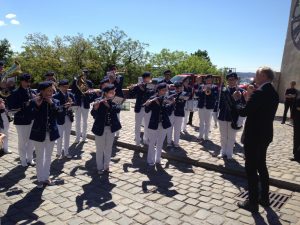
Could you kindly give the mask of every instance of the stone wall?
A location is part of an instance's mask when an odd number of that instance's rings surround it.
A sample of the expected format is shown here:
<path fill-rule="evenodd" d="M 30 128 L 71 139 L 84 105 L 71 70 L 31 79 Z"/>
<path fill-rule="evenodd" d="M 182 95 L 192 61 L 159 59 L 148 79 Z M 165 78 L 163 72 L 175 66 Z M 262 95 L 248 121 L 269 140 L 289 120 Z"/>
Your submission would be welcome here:
<path fill-rule="evenodd" d="M 297 83 L 297 87 L 300 91 L 300 32 L 297 38 L 292 38 L 292 32 L 297 30 L 297 25 L 300 29 L 300 23 L 295 23 L 292 27 L 292 22 L 295 21 L 295 17 L 300 18 L 300 5 L 298 8 L 297 5 L 299 4 L 300 0 L 292 0 L 289 21 L 286 39 L 281 68 L 281 74 L 278 81 L 278 91 L 280 96 L 280 100 L 283 101 L 284 99 L 284 95 L 285 89 L 289 87 L 292 80 L 295 80 Z M 296 44 L 298 47 L 297 49 Z"/>

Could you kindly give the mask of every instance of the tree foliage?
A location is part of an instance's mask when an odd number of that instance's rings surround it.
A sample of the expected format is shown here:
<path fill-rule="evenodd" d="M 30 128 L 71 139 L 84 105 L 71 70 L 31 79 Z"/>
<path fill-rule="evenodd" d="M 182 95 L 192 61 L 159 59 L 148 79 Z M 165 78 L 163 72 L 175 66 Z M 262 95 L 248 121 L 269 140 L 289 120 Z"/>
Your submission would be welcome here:
<path fill-rule="evenodd" d="M 4 40 L 0 40 L 0 60 L 3 60 L 4 62 L 8 63 L 11 61 L 13 54 L 13 50 L 12 52 L 11 46 L 8 40 L 6 39 L 2 39 Z"/>
<path fill-rule="evenodd" d="M 197 50 L 195 53 L 189 54 L 183 51 L 173 51 L 164 48 L 158 53 L 151 54 L 147 50 L 149 45 L 133 39 L 127 36 L 125 32 L 116 27 L 98 35 L 86 37 L 82 34 L 71 36 L 55 37 L 52 41 L 45 35 L 40 33 L 28 34 L 25 38 L 21 52 L 15 54 L 21 64 L 23 71 L 32 74 L 35 81 L 38 82 L 44 79 L 43 75 L 50 70 L 55 71 L 57 79 L 67 78 L 71 80 L 73 77 L 78 75 L 83 68 L 88 68 L 91 72 L 90 79 L 98 84 L 101 78 L 105 75 L 109 65 L 113 64 L 117 65 L 119 71 L 123 73 L 125 77 L 125 85 L 136 82 L 138 77 L 145 71 L 151 71 L 154 77 L 162 76 L 162 72 L 166 69 L 171 69 L 174 75 L 188 72 L 205 74 L 209 73 L 218 74 L 218 69 L 212 63 L 207 51 Z M 4 39 L 0 41 L 0 58 L 12 62 L 13 52 L 10 47 L 8 40 Z"/>

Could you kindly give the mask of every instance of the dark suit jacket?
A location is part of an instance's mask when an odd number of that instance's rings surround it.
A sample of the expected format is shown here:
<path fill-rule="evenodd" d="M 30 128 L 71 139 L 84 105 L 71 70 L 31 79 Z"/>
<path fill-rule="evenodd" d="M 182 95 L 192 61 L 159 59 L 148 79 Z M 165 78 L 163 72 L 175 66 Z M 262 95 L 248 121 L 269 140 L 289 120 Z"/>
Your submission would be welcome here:
<path fill-rule="evenodd" d="M 121 129 L 122 127 L 118 118 L 117 114 L 119 110 L 117 105 L 111 101 L 108 101 L 110 108 L 107 108 L 102 102 L 100 105 L 98 109 L 96 111 L 94 108 L 91 110 L 91 114 L 95 120 L 92 129 L 92 131 L 95 135 L 102 136 L 104 131 L 105 125 L 105 121 L 106 115 L 109 111 L 110 112 L 111 118 L 111 132 L 115 132 Z M 103 98 L 99 98 L 100 101 Z"/>
<path fill-rule="evenodd" d="M 69 118 L 72 123 L 74 119 L 74 116 L 72 112 L 67 110 L 66 108 L 62 108 L 62 110 L 60 110 L 57 116 L 57 124 L 59 125 L 63 125 L 65 122 L 65 117 L 67 114 Z M 67 95 L 65 95 L 60 91 L 58 91 L 53 97 L 53 98 L 58 100 L 61 106 L 68 102 L 68 97 L 70 97 L 74 103 L 75 100 L 74 95 L 70 92 L 68 90 Z"/>
<path fill-rule="evenodd" d="M 136 96 L 136 101 L 134 111 L 135 113 L 139 113 L 140 112 L 143 105 L 149 98 L 155 94 L 155 92 L 150 90 L 148 90 L 146 89 L 146 85 L 143 85 L 144 89 L 144 91 L 138 86 L 136 86 L 132 89 L 130 91 L 130 95 L 132 96 Z"/>
<path fill-rule="evenodd" d="M 86 94 L 83 95 L 81 91 L 78 88 L 76 84 L 76 82 L 78 81 L 74 80 L 71 86 L 71 91 L 74 95 L 75 99 L 75 102 L 76 106 L 81 106 L 82 101 L 83 102 L 83 106 L 85 109 L 89 109 L 90 107 L 90 103 L 92 103 L 96 98 L 95 94 L 94 93 Z M 93 87 L 93 83 L 89 80 L 86 80 L 86 82 L 89 88 L 91 88 Z"/>
<path fill-rule="evenodd" d="M 249 145 L 253 143 L 263 143 L 268 144 L 272 142 L 273 138 L 273 123 L 278 106 L 279 102 L 279 97 L 277 93 L 271 83 L 267 83 L 259 90 L 254 91 L 254 92 L 244 108 L 240 109 L 239 114 L 247 117 L 244 130 L 245 137 L 244 142 L 245 145 Z"/>
<path fill-rule="evenodd" d="M 172 105 L 169 105 L 162 103 L 164 98 L 162 97 L 160 98 L 160 102 L 159 106 L 156 102 L 153 102 L 149 105 L 145 107 L 145 112 L 147 113 L 151 111 L 151 114 L 149 123 L 148 128 L 153 130 L 157 130 L 159 125 L 159 119 L 161 115 L 161 122 L 164 129 L 171 127 L 171 124 L 169 118 L 172 112 Z M 156 97 L 157 96 L 153 96 L 149 99 L 152 99 Z M 144 125 L 147 126 L 147 124 Z"/>
<path fill-rule="evenodd" d="M 16 89 L 12 92 L 12 94 L 7 98 L 8 108 L 9 109 L 17 109 L 21 108 L 21 110 L 15 114 L 14 119 L 14 124 L 17 125 L 27 125 L 31 124 L 33 118 L 32 117 L 33 113 L 32 112 L 32 107 L 29 107 L 29 100 L 32 99 L 32 94 L 36 93 L 31 89 L 27 91 L 27 90 L 21 87 L 20 87 Z"/>
<path fill-rule="evenodd" d="M 49 127 L 50 141 L 54 141 L 60 137 L 57 125 L 57 118 L 59 101 L 55 99 L 52 99 L 53 103 L 51 105 L 44 101 L 39 107 L 37 106 L 35 101 L 31 101 L 30 105 L 33 109 L 33 117 L 34 119 L 30 135 L 30 139 L 38 142 L 42 142 L 45 141 L 47 129 L 47 125 Z"/>

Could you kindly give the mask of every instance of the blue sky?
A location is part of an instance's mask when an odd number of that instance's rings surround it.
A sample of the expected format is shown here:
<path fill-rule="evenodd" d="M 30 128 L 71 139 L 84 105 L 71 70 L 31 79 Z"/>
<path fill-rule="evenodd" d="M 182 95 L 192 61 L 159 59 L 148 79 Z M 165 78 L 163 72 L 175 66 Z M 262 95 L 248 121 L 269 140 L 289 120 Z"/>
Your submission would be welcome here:
<path fill-rule="evenodd" d="M 30 33 L 39 32 L 46 34 L 51 38 L 55 36 L 72 35 L 83 33 L 86 37 L 104 32 L 116 26 L 123 30 L 133 39 L 137 39 L 150 45 L 148 49 L 151 52 L 158 52 L 163 48 L 168 48 L 172 50 L 182 50 L 191 53 L 198 49 L 207 50 L 214 64 L 220 67 L 236 67 L 239 72 L 252 72 L 262 65 L 268 65 L 276 70 L 280 70 L 283 51 L 286 36 L 291 0 L 285 0 L 203 0 L 91 0 L 51 0 L 46 1 L 34 0 L 0 0 L 0 39 L 7 38 L 11 43 L 16 51 L 20 50 L 25 36 Z M 16 15 L 11 15 L 6 18 L 7 13 Z"/>

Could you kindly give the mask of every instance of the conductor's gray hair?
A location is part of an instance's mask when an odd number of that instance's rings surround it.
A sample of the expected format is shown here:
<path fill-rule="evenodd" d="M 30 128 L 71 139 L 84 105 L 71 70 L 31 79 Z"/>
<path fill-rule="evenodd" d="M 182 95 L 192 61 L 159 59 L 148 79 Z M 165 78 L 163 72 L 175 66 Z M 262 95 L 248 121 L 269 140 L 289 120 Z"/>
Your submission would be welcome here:
<path fill-rule="evenodd" d="M 273 81 L 275 77 L 274 72 L 270 67 L 263 66 L 265 67 L 260 67 L 257 72 L 262 73 L 266 75 L 270 81 Z"/>

